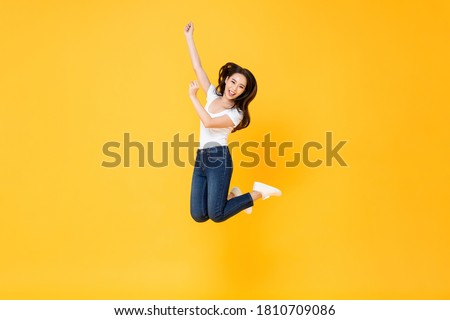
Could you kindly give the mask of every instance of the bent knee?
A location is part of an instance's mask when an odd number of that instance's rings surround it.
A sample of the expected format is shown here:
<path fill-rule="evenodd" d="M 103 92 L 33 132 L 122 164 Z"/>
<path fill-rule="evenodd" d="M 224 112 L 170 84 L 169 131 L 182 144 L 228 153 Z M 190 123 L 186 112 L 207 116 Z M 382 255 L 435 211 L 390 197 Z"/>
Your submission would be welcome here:
<path fill-rule="evenodd" d="M 210 214 L 209 217 L 213 222 L 219 223 L 225 221 L 224 216 L 222 213 L 219 213 L 215 214 Z"/>
<path fill-rule="evenodd" d="M 201 213 L 199 213 L 191 212 L 191 216 L 195 221 L 200 223 L 203 222 L 207 221 L 209 218 L 210 217 L 206 217 Z"/>

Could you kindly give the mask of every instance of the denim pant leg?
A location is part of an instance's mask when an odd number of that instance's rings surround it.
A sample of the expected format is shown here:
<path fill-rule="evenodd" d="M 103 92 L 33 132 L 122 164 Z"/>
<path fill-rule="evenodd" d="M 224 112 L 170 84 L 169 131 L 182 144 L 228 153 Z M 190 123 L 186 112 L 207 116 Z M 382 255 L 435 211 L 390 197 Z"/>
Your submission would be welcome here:
<path fill-rule="evenodd" d="M 249 192 L 247 193 L 229 200 L 227 200 L 228 193 L 233 169 L 233 165 L 231 155 L 227 146 L 223 146 L 221 147 L 217 147 L 209 148 L 205 154 L 205 170 L 207 181 L 207 208 L 209 218 L 215 222 L 221 222 L 226 220 L 243 210 L 253 205 L 253 200 Z"/>
<path fill-rule="evenodd" d="M 209 219 L 207 211 L 207 180 L 205 172 L 205 168 L 202 162 L 202 155 L 198 151 L 196 158 L 192 179 L 190 201 L 190 209 L 191 215 L 194 220 L 198 222 L 204 222 Z"/>

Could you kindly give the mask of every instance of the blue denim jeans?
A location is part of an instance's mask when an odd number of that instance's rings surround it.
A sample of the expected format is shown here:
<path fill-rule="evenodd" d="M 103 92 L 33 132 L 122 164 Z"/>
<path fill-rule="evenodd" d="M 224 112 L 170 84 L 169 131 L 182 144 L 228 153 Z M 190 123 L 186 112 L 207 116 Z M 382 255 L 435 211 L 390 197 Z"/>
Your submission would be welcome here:
<path fill-rule="evenodd" d="M 253 206 L 253 200 L 249 192 L 228 200 L 227 199 L 233 168 L 231 155 L 227 146 L 216 146 L 197 150 L 196 158 L 192 180 L 190 203 L 190 209 L 192 218 L 198 222 L 203 222 L 209 219 L 215 222 L 221 222 L 226 220 L 241 211 L 249 207 Z"/>

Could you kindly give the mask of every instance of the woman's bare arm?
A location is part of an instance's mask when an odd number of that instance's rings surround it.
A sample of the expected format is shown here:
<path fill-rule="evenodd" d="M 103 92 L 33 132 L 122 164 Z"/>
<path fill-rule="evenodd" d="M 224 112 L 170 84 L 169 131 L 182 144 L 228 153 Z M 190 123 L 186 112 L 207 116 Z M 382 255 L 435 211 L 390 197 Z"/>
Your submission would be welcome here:
<path fill-rule="evenodd" d="M 210 82 L 202 66 L 194 41 L 193 36 L 194 26 L 192 22 L 189 22 L 185 27 L 184 32 L 188 46 L 190 56 L 193 68 L 196 74 L 198 80 L 201 86 L 206 94 L 210 85 Z"/>
<path fill-rule="evenodd" d="M 196 95 L 199 88 L 198 81 L 191 81 L 189 89 L 189 94 L 190 98 L 199 117 L 201 121 L 206 128 L 221 128 L 234 127 L 234 124 L 229 116 L 225 115 L 218 117 L 212 118 L 204 108 L 199 101 Z"/>

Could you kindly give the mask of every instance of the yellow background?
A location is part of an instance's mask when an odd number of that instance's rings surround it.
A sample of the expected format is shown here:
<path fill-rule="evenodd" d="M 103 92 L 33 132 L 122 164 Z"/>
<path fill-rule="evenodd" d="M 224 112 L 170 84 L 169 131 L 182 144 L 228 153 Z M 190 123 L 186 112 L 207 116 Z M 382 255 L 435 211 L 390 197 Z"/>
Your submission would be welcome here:
<path fill-rule="evenodd" d="M 1 108 L 0 299 L 450 299 L 449 164 L 449 1 L 245 1 L 2 1 L 0 7 L 0 102 Z M 325 132 L 332 131 L 334 144 L 342 140 L 348 141 L 340 153 L 349 167 L 331 166 L 285 168 L 286 157 L 274 155 L 277 167 L 235 168 L 232 183 L 247 192 L 255 180 L 272 184 L 283 190 L 283 197 L 256 202 L 252 215 L 240 214 L 223 223 L 195 223 L 188 212 L 192 165 L 138 168 L 134 152 L 131 167 L 104 168 L 101 161 L 112 161 L 101 152 L 106 141 L 123 142 L 123 133 L 129 132 L 133 141 L 156 143 L 155 158 L 161 156 L 160 144 L 171 140 L 177 132 L 184 141 L 193 132 L 198 140 L 199 121 L 187 96 L 188 82 L 194 78 L 182 29 L 190 19 L 195 22 L 195 38 L 205 69 L 215 84 L 219 67 L 230 60 L 251 69 L 259 83 L 259 94 L 251 106 L 251 127 L 230 136 L 230 141 L 261 141 L 268 132 L 274 141 L 292 141 L 296 153 L 308 141 L 325 142 Z M 237 152 L 233 152 L 234 161 L 249 160 Z M 313 159 L 325 157 L 323 150 L 312 153 Z"/>

